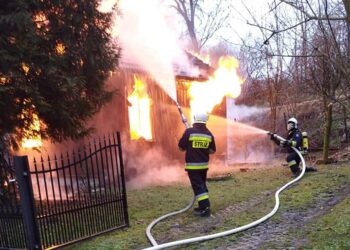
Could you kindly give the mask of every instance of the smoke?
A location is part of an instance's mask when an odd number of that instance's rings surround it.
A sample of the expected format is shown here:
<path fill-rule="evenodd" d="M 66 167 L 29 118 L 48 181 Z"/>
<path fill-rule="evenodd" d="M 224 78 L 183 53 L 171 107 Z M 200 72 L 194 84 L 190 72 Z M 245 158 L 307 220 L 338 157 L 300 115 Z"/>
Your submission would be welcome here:
<path fill-rule="evenodd" d="M 256 107 L 256 106 L 236 105 L 234 101 L 232 99 L 227 102 L 228 119 L 229 118 L 232 120 L 238 121 L 249 120 L 250 117 L 261 115 L 269 108 Z"/>
<path fill-rule="evenodd" d="M 183 157 L 178 160 L 172 160 L 163 149 L 158 146 L 150 145 L 149 142 L 139 140 L 137 141 L 131 141 L 124 146 L 124 156 L 126 176 L 128 187 L 135 188 L 141 188 L 147 186 L 161 186 L 173 183 L 184 183 L 187 179 L 183 164 L 181 162 L 183 161 Z"/>
<path fill-rule="evenodd" d="M 121 18 L 117 23 L 118 27 L 118 39 L 122 48 L 122 53 L 121 64 L 126 63 L 136 64 L 155 78 L 158 83 L 168 94 L 172 99 L 176 100 L 176 91 L 174 66 L 180 66 L 190 70 L 190 64 L 182 49 L 181 43 L 178 39 L 179 36 L 176 31 L 175 24 L 170 23 L 176 19 L 169 13 L 169 6 L 165 5 L 164 1 L 156 0 L 123 0 L 120 2 Z"/>
<path fill-rule="evenodd" d="M 266 135 L 267 131 L 262 129 L 261 126 L 267 125 L 262 122 L 263 118 L 266 118 L 269 109 L 265 107 L 261 107 L 241 105 L 236 105 L 233 99 L 227 99 L 227 116 L 232 121 L 230 125 L 231 129 L 229 129 L 227 138 L 228 148 L 228 164 L 233 163 L 254 163 L 270 161 L 273 157 L 271 149 L 271 142 Z M 257 127 L 261 127 L 258 130 Z"/>
<path fill-rule="evenodd" d="M 218 152 L 210 157 L 210 169 L 208 173 L 209 176 L 226 175 L 227 171 L 235 169 L 235 164 L 240 163 L 259 163 L 269 161 L 272 157 L 270 147 L 271 143 L 266 134 L 267 131 L 251 125 L 229 120 L 223 117 L 211 115 L 208 123 L 208 127 L 215 136 Z M 125 165 L 128 187 L 135 188 L 142 188 L 148 186 L 159 186 L 177 183 L 188 183 L 188 178 L 183 166 L 184 156 L 182 153 L 177 160 L 173 160 L 175 152 L 171 152 L 156 145 L 145 141 L 139 140 L 137 141 L 124 142 Z M 243 106 L 234 106 L 238 118 L 248 120 L 262 115 L 266 108 L 253 107 Z M 223 156 L 219 153 L 225 148 L 227 148 Z"/>
<path fill-rule="evenodd" d="M 229 165 L 239 163 L 251 163 L 266 162 L 272 158 L 271 151 L 271 143 L 268 139 L 266 130 L 259 128 L 260 123 L 249 122 L 257 119 L 255 118 L 265 115 L 265 108 L 241 106 L 235 105 L 233 99 L 227 98 L 226 101 L 227 119 L 217 116 L 211 116 L 208 123 L 208 126 L 212 131 L 218 142 L 221 147 L 226 148 L 225 156 L 226 164 Z M 243 123 L 238 121 L 245 121 Z"/>
<path fill-rule="evenodd" d="M 98 8 L 99 11 L 105 13 L 112 11 L 113 7 L 117 4 L 118 0 L 102 0 Z"/>

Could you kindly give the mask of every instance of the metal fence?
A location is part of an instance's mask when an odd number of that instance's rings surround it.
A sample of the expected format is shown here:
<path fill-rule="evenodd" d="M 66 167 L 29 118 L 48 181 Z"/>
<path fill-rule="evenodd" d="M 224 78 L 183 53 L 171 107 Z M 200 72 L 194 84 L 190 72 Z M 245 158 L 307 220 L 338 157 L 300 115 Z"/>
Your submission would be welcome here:
<path fill-rule="evenodd" d="M 20 188 L 21 205 L 26 235 L 26 247 L 30 249 L 53 248 L 68 244 L 106 232 L 127 226 L 129 223 L 128 218 L 127 205 L 120 133 L 94 140 L 83 147 L 70 153 L 50 156 L 34 160 L 30 169 L 27 157 L 15 157 L 16 179 Z"/>

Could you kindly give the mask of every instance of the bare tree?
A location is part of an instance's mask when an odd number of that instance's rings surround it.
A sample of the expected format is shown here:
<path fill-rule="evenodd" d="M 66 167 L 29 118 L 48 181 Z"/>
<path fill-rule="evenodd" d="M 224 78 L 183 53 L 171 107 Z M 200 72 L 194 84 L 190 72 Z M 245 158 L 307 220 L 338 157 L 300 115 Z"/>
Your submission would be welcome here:
<path fill-rule="evenodd" d="M 224 0 L 218 0 L 207 2 L 204 5 L 204 0 L 172 0 L 173 2 L 172 6 L 180 15 L 184 21 L 186 26 L 193 50 L 197 52 L 200 52 L 204 45 L 217 34 L 220 29 L 224 27 L 227 20 L 230 14 L 229 4 L 228 6 Z"/>
<path fill-rule="evenodd" d="M 344 129 L 346 136 L 346 140 L 348 140 L 348 135 L 346 119 L 347 115 L 347 110 L 346 95 L 349 78 L 349 73 L 347 51 L 347 40 L 349 35 L 346 22 L 347 22 L 346 15 L 342 13 L 336 6 L 330 7 L 329 1 L 324 1 L 324 4 L 319 5 L 317 14 L 308 1 L 307 1 L 309 12 L 306 11 L 303 5 L 295 5 L 288 2 L 288 4 L 302 13 L 305 21 L 310 20 L 316 20 L 316 27 L 315 32 L 311 35 L 310 46 L 310 50 L 315 56 L 309 58 L 304 63 L 308 70 L 309 76 L 308 86 L 312 88 L 323 100 L 324 117 L 323 148 L 323 160 L 327 162 L 329 155 L 329 148 L 331 136 L 333 116 L 333 103 L 338 103 L 343 107 L 344 123 Z M 303 47 L 304 54 L 306 46 L 304 42 Z"/>
<path fill-rule="evenodd" d="M 338 104 L 343 107 L 344 123 L 344 129 L 347 134 L 347 127 L 346 120 L 349 103 L 347 96 L 349 92 L 350 70 L 349 64 L 350 46 L 349 24 L 350 4 L 350 0 L 326 0 L 322 1 L 304 0 L 289 1 L 283 0 L 274 1 L 270 8 L 270 12 L 273 16 L 273 21 L 268 24 L 263 25 L 259 23 L 253 18 L 254 22 L 249 24 L 257 27 L 262 31 L 264 39 L 262 45 L 268 47 L 269 56 L 278 58 L 289 59 L 284 61 L 287 71 L 283 70 L 285 75 L 289 75 L 291 84 L 297 88 L 299 84 L 304 84 L 311 91 L 322 100 L 324 113 L 324 123 L 323 142 L 324 160 L 328 160 L 328 153 L 332 123 L 332 104 Z M 280 67 L 281 60 L 276 59 L 269 62 L 275 64 L 274 68 L 276 73 Z M 282 33 L 285 36 L 279 37 Z M 271 82 L 268 77 L 267 82 Z M 294 16 L 290 14 L 294 12 Z M 284 51 L 280 50 L 284 47 Z"/>

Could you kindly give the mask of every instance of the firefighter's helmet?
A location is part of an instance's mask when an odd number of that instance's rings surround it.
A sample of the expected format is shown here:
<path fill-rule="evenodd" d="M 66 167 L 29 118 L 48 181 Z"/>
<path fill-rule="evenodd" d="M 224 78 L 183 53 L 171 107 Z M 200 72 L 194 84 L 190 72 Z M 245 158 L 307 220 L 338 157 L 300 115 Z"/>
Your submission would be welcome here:
<path fill-rule="evenodd" d="M 194 123 L 201 123 L 206 124 L 208 120 L 209 117 L 207 113 L 205 112 L 197 112 L 199 113 L 195 113 L 193 117 L 194 119 Z"/>
<path fill-rule="evenodd" d="M 291 129 L 296 129 L 298 127 L 298 123 L 296 118 L 293 117 L 289 119 L 287 123 L 287 127 L 288 131 L 293 130 Z"/>

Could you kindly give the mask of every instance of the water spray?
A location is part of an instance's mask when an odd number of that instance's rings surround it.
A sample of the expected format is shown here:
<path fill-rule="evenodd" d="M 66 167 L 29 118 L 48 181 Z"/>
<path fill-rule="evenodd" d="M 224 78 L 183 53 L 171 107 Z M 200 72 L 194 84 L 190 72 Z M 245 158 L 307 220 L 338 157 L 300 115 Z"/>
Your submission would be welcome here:
<path fill-rule="evenodd" d="M 189 124 L 186 117 L 183 112 L 181 108 L 181 107 L 177 101 L 176 100 L 176 105 L 180 114 L 182 121 L 184 124 L 186 128 L 186 129 L 190 128 Z"/>
<path fill-rule="evenodd" d="M 257 220 L 245 225 L 225 231 L 217 233 L 196 237 L 165 243 L 158 245 L 158 244 L 151 234 L 152 227 L 162 220 L 170 216 L 186 211 L 192 207 L 194 200 L 185 208 L 181 210 L 171 213 L 165 215 L 151 222 L 147 228 L 146 234 L 149 240 L 153 246 L 145 249 L 146 250 L 150 250 L 163 249 L 176 246 L 188 244 L 196 242 L 204 241 L 226 236 L 236 233 L 241 232 L 254 227 L 264 222 L 273 216 L 277 211 L 280 205 L 279 196 L 280 193 L 301 179 L 305 173 L 306 167 L 305 161 L 301 153 L 295 147 L 291 147 L 298 155 L 300 157 L 302 164 L 302 170 L 299 176 L 286 184 L 277 190 L 275 194 L 275 205 L 272 211 L 266 215 Z M 272 136 L 277 140 L 281 141 L 285 141 L 287 140 L 271 132 L 268 132 L 267 135 Z M 177 103 L 180 113 L 182 113 L 181 109 Z"/>

